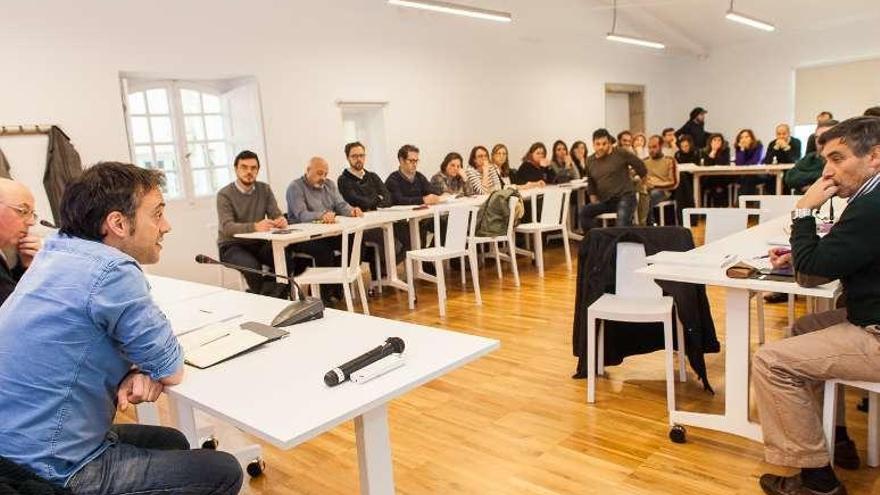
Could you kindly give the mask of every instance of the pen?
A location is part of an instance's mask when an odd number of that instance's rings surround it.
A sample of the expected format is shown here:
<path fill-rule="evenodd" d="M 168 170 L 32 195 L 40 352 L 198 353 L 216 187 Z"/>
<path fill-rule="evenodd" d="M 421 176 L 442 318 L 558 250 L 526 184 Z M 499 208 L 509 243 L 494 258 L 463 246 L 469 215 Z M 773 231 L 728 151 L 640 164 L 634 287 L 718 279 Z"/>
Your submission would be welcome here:
<path fill-rule="evenodd" d="M 780 256 L 791 253 L 791 249 L 783 249 L 776 252 L 776 255 Z M 769 254 L 761 256 L 752 259 L 762 259 L 769 258 Z"/>
<path fill-rule="evenodd" d="M 208 341 L 201 344 L 200 347 L 202 347 L 220 340 L 230 335 L 232 335 L 228 332 L 224 334 L 209 340 Z"/>

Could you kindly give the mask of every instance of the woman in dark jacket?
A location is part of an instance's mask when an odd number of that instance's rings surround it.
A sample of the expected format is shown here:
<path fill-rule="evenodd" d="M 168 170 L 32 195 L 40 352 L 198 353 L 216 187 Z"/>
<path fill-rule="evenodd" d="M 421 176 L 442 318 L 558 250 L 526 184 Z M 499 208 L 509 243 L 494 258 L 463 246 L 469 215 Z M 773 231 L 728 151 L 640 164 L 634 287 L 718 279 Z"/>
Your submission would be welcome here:
<path fill-rule="evenodd" d="M 536 142 L 531 145 L 528 151 L 523 158 L 522 164 L 517 171 L 516 177 L 514 183 L 518 185 L 521 189 L 525 189 L 544 186 L 555 182 L 556 177 L 546 158 L 547 154 L 546 148 L 544 144 L 540 142 Z"/>
<path fill-rule="evenodd" d="M 730 149 L 728 144 L 721 133 L 712 133 L 707 140 L 707 146 L 702 150 L 701 157 L 701 165 L 707 166 L 726 165 L 730 165 Z M 728 203 L 728 198 L 726 192 L 727 187 L 733 182 L 731 179 L 722 177 L 704 177 L 701 183 L 703 189 L 709 196 L 708 206 L 717 206 Z"/>

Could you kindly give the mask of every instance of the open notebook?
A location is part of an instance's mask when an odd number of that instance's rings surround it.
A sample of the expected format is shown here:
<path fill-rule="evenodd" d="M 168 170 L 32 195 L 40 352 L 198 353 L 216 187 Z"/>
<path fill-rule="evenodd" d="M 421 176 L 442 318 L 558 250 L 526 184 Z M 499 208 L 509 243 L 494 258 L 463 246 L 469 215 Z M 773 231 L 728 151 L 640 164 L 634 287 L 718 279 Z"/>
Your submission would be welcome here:
<path fill-rule="evenodd" d="M 185 362 L 197 368 L 204 369 L 250 351 L 264 344 L 286 336 L 290 333 L 285 330 L 254 322 L 245 322 L 240 327 L 233 324 L 224 324 L 212 325 L 180 335 L 178 339 L 184 351 Z"/>

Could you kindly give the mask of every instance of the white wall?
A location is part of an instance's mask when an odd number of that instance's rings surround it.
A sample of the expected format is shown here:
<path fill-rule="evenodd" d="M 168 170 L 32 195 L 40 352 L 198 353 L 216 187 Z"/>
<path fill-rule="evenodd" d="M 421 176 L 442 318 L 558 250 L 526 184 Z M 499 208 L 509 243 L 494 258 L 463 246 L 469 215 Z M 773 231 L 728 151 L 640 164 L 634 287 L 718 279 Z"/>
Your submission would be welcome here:
<path fill-rule="evenodd" d="M 708 109 L 706 129 L 723 132 L 730 140 L 740 128 L 751 127 L 765 144 L 774 134 L 774 127 L 781 122 L 795 124 L 795 72 L 796 68 L 876 57 L 880 56 L 880 39 L 872 33 L 877 32 L 874 22 L 853 20 L 846 25 L 817 31 L 805 26 L 793 32 L 766 33 L 755 31 L 755 42 L 713 51 L 708 60 L 694 64 L 687 77 L 682 79 L 682 92 L 691 99 L 692 106 L 701 105 Z M 832 106 L 828 108 L 838 120 L 852 117 Z"/>
<path fill-rule="evenodd" d="M 855 62 L 839 63 L 798 69 L 796 73 L 795 102 L 795 121 L 799 124 L 815 124 L 815 116 L 828 108 L 836 116 L 849 116 L 861 114 L 867 108 L 880 105 L 880 58 Z"/>
<path fill-rule="evenodd" d="M 340 0 L 332 2 L 259 0 L 243 2 L 209 0 L 132 2 L 105 0 L 5 2 L 0 22 L 0 64 L 3 74 L 0 96 L 0 124 L 57 123 L 68 132 L 87 164 L 110 159 L 129 160 L 118 84 L 120 71 L 200 78 L 255 76 L 259 82 L 267 147 L 264 161 L 277 196 L 282 199 L 288 182 L 302 173 L 305 161 L 314 154 L 328 157 L 336 175 L 343 168 L 343 132 L 337 100 L 389 101 L 385 114 L 388 157 L 370 156 L 368 160 L 392 161 L 395 150 L 405 142 L 422 148 L 422 170 L 430 176 L 448 150 L 465 153 L 475 144 L 508 143 L 512 157 L 519 157 L 533 140 L 582 139 L 604 124 L 604 84 L 610 82 L 646 85 L 648 128 L 655 129 L 681 121 L 690 103 L 671 98 L 685 62 L 635 48 L 613 46 L 602 40 L 602 28 L 585 26 L 590 13 L 574 0 L 561 0 L 552 7 L 526 0 L 493 3 L 515 11 L 520 21 L 513 26 L 395 9 L 380 1 Z M 212 272 L 190 262 L 195 252 L 216 252 L 204 226 L 214 218 L 213 200 L 172 204 L 168 208 L 174 230 L 167 238 L 162 262 L 153 271 L 196 280 L 209 280 Z M 42 170 L 44 157 L 10 156 L 14 167 Z M 546 26 L 561 19 L 572 24 L 552 34 Z"/>

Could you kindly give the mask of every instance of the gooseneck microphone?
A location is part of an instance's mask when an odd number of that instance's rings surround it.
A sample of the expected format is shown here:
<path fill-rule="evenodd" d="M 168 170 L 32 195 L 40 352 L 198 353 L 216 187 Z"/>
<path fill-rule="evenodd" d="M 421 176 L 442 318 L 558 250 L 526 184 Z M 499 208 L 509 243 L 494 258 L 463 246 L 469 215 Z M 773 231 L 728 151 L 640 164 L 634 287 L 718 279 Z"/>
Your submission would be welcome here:
<path fill-rule="evenodd" d="M 402 353 L 405 347 L 404 341 L 398 337 L 391 337 L 386 340 L 384 344 L 373 349 L 327 372 L 324 377 L 325 384 L 330 387 L 336 386 L 350 379 L 351 374 L 371 364 L 395 353 Z"/>
<path fill-rule="evenodd" d="M 296 290 L 297 297 L 294 299 L 302 301 L 306 299 L 305 295 L 301 288 L 293 278 L 288 276 L 278 274 L 264 270 L 259 270 L 248 267 L 220 261 L 203 254 L 199 254 L 195 256 L 195 262 L 202 264 L 214 264 L 224 266 L 233 269 L 261 275 L 266 277 L 281 278 L 289 281 Z"/>

